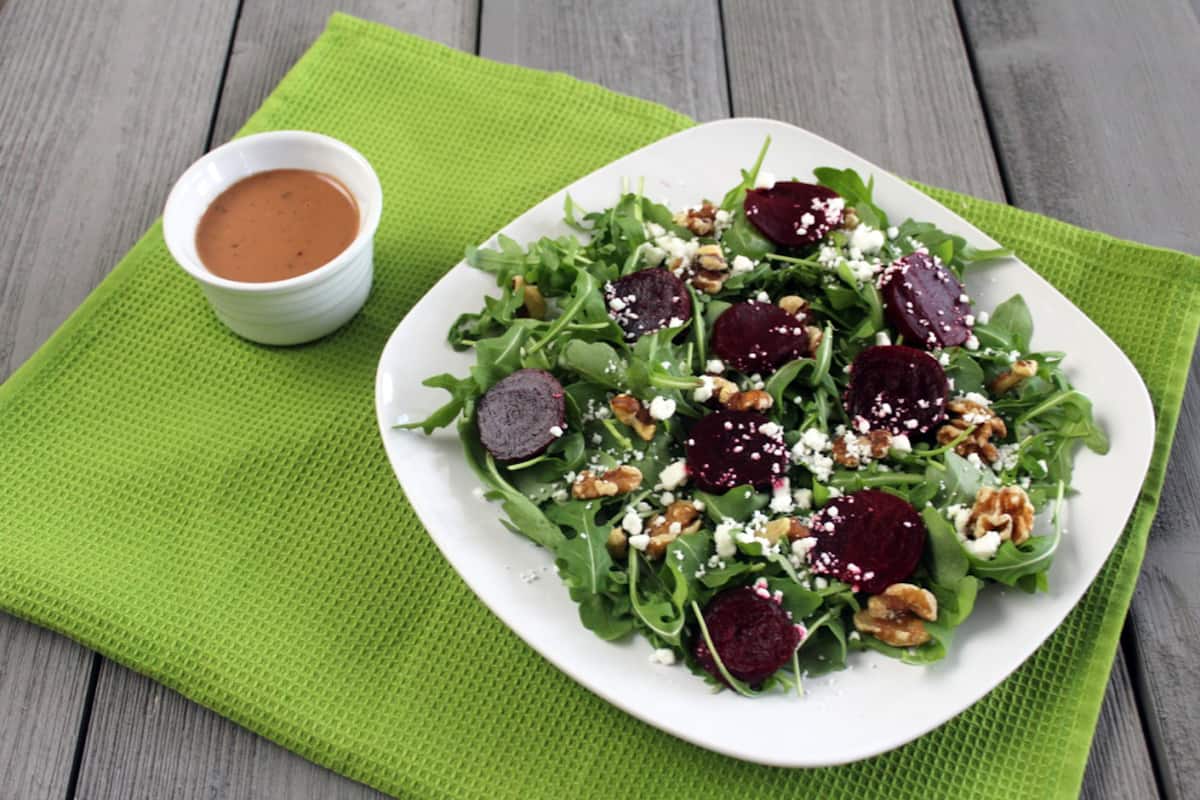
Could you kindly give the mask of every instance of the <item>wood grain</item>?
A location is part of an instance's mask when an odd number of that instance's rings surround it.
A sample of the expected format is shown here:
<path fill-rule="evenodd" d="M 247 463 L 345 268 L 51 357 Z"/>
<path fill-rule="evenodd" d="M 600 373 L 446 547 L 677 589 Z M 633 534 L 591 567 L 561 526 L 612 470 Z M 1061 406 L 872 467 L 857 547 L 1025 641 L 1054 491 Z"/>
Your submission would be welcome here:
<path fill-rule="evenodd" d="M 1076 4 L 1022 0 L 1001 4 L 971 1 L 962 3 L 964 24 L 973 47 L 983 93 L 997 134 L 999 150 L 1015 204 L 1117 234 L 1200 254 L 1200 197 L 1195 182 L 1200 166 L 1194 135 L 1200 90 L 1200 8 L 1183 0 L 1163 0 L 1147 7 L 1110 0 Z M 1200 686 L 1194 674 L 1200 659 L 1200 607 L 1195 588 L 1200 569 L 1200 541 L 1195 488 L 1200 480 L 1200 374 L 1194 364 L 1158 514 L 1150 536 L 1146 558 L 1132 607 L 1133 673 L 1165 794 L 1173 798 L 1200 797 Z"/>
<path fill-rule="evenodd" d="M 212 146 L 225 142 L 234 134 L 323 30 L 330 15 L 337 11 L 385 24 L 461 49 L 474 51 L 479 10 L 478 0 L 245 0 L 230 59 L 228 75 L 217 116 Z"/>
<path fill-rule="evenodd" d="M 222 52 L 232 29 L 235 0 L 198 4 L 160 4 L 139 0 L 116 0 L 103 4 L 14 0 L 0 6 L 0 212 L 0 380 L 7 376 L 61 323 L 153 220 L 175 175 L 202 151 L 223 64 L 203 58 L 210 51 Z M 0 776 L 0 797 L 63 798 L 68 786 L 91 670 L 92 654 L 64 638 L 0 614 Z"/>
<path fill-rule="evenodd" d="M 60 1 L 14 0 L 3 9 L 0 31 L 0 117 L 5 133 L 0 139 L 0 198 L 4 198 L 4 213 L 0 215 L 0 377 L 7 376 L 65 319 L 157 216 L 173 180 L 203 150 L 237 2 L 160 3 L 149 0 L 117 0 L 100 5 Z"/>
<path fill-rule="evenodd" d="M 811 129 L 897 173 L 1000 201 L 1006 197 L 955 9 L 950 1 L 909 0 L 879 4 L 862 0 L 805 4 L 802 13 L 788 13 L 795 7 L 784 0 L 728 0 L 723 7 L 733 109 L 737 114 L 779 118 Z M 1084 786 L 1088 797 L 1145 797 L 1144 790 L 1155 782 L 1123 658 L 1119 653 L 1093 744 Z M 778 52 L 788 52 L 791 57 L 779 60 Z"/>
<path fill-rule="evenodd" d="M 1084 800 L 1105 800 L 1109 798 L 1147 799 L 1159 796 L 1146 739 L 1142 728 L 1132 684 L 1124 655 L 1118 652 L 1106 691 L 1080 794 Z"/>
<path fill-rule="evenodd" d="M 1002 199 L 1002 187 L 953 5 L 949 0 L 900 0 L 880 4 L 869 0 L 843 0 L 834 3 L 808 2 L 799 7 L 787 0 L 729 0 L 723 5 L 733 111 L 738 116 L 766 116 L 794 123 L 824 136 L 901 175 L 992 199 Z"/>
<path fill-rule="evenodd" d="M 171 798 L 175 800 L 258 800 L 351 799 L 384 797 L 370 788 L 318 766 L 221 717 L 154 682 L 107 660 L 101 669 L 79 776 L 79 798 L 117 800 Z M 469 50 L 475 47 L 478 6 L 473 0 L 386 2 L 379 0 L 244 0 L 214 127 L 213 147 L 231 136 L 318 35 L 333 11 L 343 11 Z M 225 43 L 205 55 L 207 59 L 225 60 Z"/>
<path fill-rule="evenodd" d="M 651 4 L 633 0 L 616 0 L 602 3 L 565 0 L 487 0 L 483 3 L 480 30 L 480 54 L 486 57 L 530 67 L 567 72 L 574 77 L 599 84 L 607 88 L 658 102 L 703 121 L 730 116 L 717 0 L 660 0 Z"/>
<path fill-rule="evenodd" d="M 63 637 L 0 612 L 0 777 L 0 796 L 36 800 L 65 798 L 91 670 L 92 653 Z"/>
<path fill-rule="evenodd" d="M 80 776 L 78 797 L 87 799 L 154 800 L 167 797 L 176 800 L 262 800 L 266 798 L 362 800 L 385 797 L 374 790 L 318 766 L 221 717 L 157 683 L 106 660 L 102 668 Z"/>

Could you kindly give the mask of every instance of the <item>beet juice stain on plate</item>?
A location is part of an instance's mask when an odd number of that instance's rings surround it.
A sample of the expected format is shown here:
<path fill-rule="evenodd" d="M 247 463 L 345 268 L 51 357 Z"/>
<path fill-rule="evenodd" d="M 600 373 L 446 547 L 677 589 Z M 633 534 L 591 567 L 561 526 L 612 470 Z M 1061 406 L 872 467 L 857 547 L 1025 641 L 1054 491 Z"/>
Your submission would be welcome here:
<path fill-rule="evenodd" d="M 234 281 L 257 283 L 280 281 L 310 272 L 332 260 L 353 242 L 359 230 L 359 210 L 352 194 L 334 176 L 303 169 L 279 169 L 256 173 L 235 183 L 218 196 L 204 213 L 196 230 L 196 250 L 203 265 L 215 275 Z"/>

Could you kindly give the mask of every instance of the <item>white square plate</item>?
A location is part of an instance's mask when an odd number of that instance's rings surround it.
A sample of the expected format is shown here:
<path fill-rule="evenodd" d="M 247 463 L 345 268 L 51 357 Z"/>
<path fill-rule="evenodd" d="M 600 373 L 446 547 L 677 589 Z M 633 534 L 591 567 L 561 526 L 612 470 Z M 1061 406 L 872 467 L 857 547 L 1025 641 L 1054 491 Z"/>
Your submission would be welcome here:
<path fill-rule="evenodd" d="M 552 554 L 505 530 L 498 521 L 499 509 L 472 494 L 478 485 L 452 428 L 430 436 L 391 428 L 401 415 L 420 420 L 447 399 L 446 393 L 419 385 L 429 375 L 449 371 L 463 376 L 474 359 L 473 353 L 456 353 L 444 342 L 449 325 L 460 313 L 478 310 L 483 294 L 496 292 L 493 277 L 460 263 L 430 290 L 393 333 L 382 355 L 376 385 L 377 414 L 386 451 L 410 502 L 449 562 L 490 609 L 541 655 L 596 694 L 644 721 L 699 746 L 745 760 L 781 766 L 814 767 L 860 760 L 907 743 L 966 709 L 1008 676 L 1054 631 L 1094 579 L 1117 540 L 1137 498 L 1152 450 L 1154 422 L 1150 398 L 1136 370 L 1116 345 L 1073 304 L 1024 264 L 1012 259 L 971 273 L 966 283 L 979 308 L 988 310 L 1015 293 L 1023 294 L 1035 319 L 1035 349 L 1066 350 L 1069 376 L 1094 402 L 1097 419 L 1110 435 L 1112 447 L 1107 457 L 1080 451 L 1074 479 L 1083 501 L 1068 502 L 1069 524 L 1050 573 L 1050 592 L 1032 595 L 991 586 L 981 594 L 974 613 L 958 631 L 949 657 L 931 667 L 908 666 L 875 653 L 851 654 L 851 670 L 806 681 L 806 699 L 782 692 L 751 700 L 730 692 L 713 693 L 707 684 L 684 668 L 651 665 L 649 643 L 639 638 L 616 644 L 600 640 L 578 622 L 577 609 L 554 572 Z M 520 242 L 571 232 L 561 221 L 565 192 L 582 208 L 598 210 L 614 204 L 623 178 L 644 177 L 646 194 L 672 208 L 688 207 L 704 197 L 719 199 L 754 160 L 767 134 L 773 139 L 763 168 L 775 175 L 809 178 L 815 166 L 850 167 L 876 181 L 875 200 L 893 218 L 926 220 L 982 249 L 998 244 L 934 200 L 863 159 L 803 129 L 767 119 L 733 119 L 694 127 L 623 157 L 554 194 L 513 221 L 501 232 Z M 820 736 L 796 736 L 797 725 Z"/>

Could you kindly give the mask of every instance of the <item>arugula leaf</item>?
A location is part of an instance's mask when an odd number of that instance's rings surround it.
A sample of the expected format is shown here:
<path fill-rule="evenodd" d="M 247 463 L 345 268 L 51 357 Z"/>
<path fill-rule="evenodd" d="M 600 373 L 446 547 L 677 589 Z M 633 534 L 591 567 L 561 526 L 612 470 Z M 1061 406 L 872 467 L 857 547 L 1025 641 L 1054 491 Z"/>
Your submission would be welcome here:
<path fill-rule="evenodd" d="M 399 424 L 394 427 L 401 429 L 414 429 L 419 428 L 427 435 L 431 435 L 433 431 L 451 424 L 460 414 L 468 402 L 473 400 L 479 393 L 478 386 L 473 378 L 460 379 L 449 373 L 444 373 L 426 379 L 422 385 L 429 387 L 444 389 L 451 393 L 451 400 L 428 416 L 425 420 Z"/>
<path fill-rule="evenodd" d="M 727 519 L 738 520 L 748 520 L 754 512 L 763 508 L 769 503 L 770 499 L 766 494 L 757 492 L 749 485 L 732 488 L 723 494 L 713 494 L 698 490 L 694 492 L 695 498 L 705 503 L 705 513 L 715 522 L 719 523 Z"/>
<path fill-rule="evenodd" d="M 635 625 L 632 616 L 629 611 L 627 598 L 616 598 L 606 595 L 589 595 L 579 602 L 579 613 L 582 624 L 603 640 L 610 641 L 619 639 L 634 631 Z"/>
<path fill-rule="evenodd" d="M 956 586 L 968 573 L 969 565 L 967 554 L 958 540 L 956 532 L 952 524 L 935 508 L 928 506 L 920 512 L 928 534 L 928 551 L 930 558 L 930 571 L 935 581 L 943 586 Z"/>
<path fill-rule="evenodd" d="M 480 341 L 476 344 L 477 362 L 470 370 L 480 393 L 485 392 L 496 383 L 521 367 L 522 349 L 529 338 L 531 324 L 515 324 L 501 336 Z"/>
<path fill-rule="evenodd" d="M 596 523 L 596 516 L 601 506 L 601 502 L 576 500 L 547 508 L 546 516 L 558 525 L 568 527 L 576 533 L 573 537 L 562 541 L 554 548 L 559 573 L 574 599 L 579 602 L 585 594 L 601 594 L 607 587 L 609 570 L 613 563 L 606 546 L 608 531 Z"/>
<path fill-rule="evenodd" d="M 675 604 L 672 595 L 667 593 L 666 588 L 647 566 L 647 577 L 652 579 L 656 585 L 648 592 L 643 592 L 640 586 L 639 575 L 644 557 L 640 552 L 631 549 L 628 561 L 629 587 L 629 596 L 635 616 L 659 639 L 674 646 L 681 646 L 681 636 L 686 619 L 684 610 Z"/>
<path fill-rule="evenodd" d="M 720 207 L 725 210 L 730 211 L 741 208 L 747 191 L 756 185 L 761 167 L 771 143 L 771 137 L 767 135 L 754 163 L 749 171 L 741 171 L 742 180 L 739 184 L 727 192 L 723 199 Z"/>
<path fill-rule="evenodd" d="M 488 499 L 500 499 L 508 521 L 502 521 L 510 530 L 522 534 L 536 543 L 550 550 L 556 550 L 565 538 L 560 528 L 549 520 L 539 507 L 505 480 L 491 455 L 482 453 L 482 446 L 468 444 L 464 441 L 466 445 L 468 460 L 491 487 Z M 474 421 L 465 426 L 459 426 L 474 429 Z M 478 442 L 478 433 L 473 438 Z"/>
<path fill-rule="evenodd" d="M 1033 323 L 1031 314 L 1021 294 L 1016 294 L 996 307 L 992 313 L 987 325 L 990 330 L 1003 332 L 1014 348 L 1023 352 L 1029 349 L 1033 331 Z"/>
<path fill-rule="evenodd" d="M 626 381 L 627 364 L 611 345 L 601 342 L 587 342 L 577 339 L 572 339 L 566 343 L 559 356 L 559 365 L 598 385 L 615 390 L 621 389 Z"/>
<path fill-rule="evenodd" d="M 872 198 L 874 183 L 873 176 L 868 183 L 864 183 L 859 175 L 853 170 L 848 168 L 840 170 L 829 167 L 818 167 L 812 171 L 819 184 L 833 190 L 844 199 L 847 207 L 853 207 L 860 221 L 876 229 L 885 229 L 889 226 L 887 214 L 874 203 Z"/>

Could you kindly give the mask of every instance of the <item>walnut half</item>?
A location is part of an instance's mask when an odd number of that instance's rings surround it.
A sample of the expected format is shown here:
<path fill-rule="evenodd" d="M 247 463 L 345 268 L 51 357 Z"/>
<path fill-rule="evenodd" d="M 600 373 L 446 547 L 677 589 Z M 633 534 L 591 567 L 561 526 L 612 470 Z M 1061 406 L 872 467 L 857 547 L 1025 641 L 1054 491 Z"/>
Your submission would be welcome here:
<path fill-rule="evenodd" d="M 646 532 L 650 537 L 645 552 L 648 558 L 655 560 L 662 558 L 668 545 L 679 536 L 696 532 L 701 527 L 700 513 L 691 501 L 678 500 L 669 504 L 663 513 L 652 518 Z"/>
<path fill-rule="evenodd" d="M 620 422 L 632 428 L 643 441 L 651 441 L 656 433 L 656 425 L 648 410 L 637 398 L 627 394 L 619 394 L 610 399 L 610 406 L 616 419 Z"/>
<path fill-rule="evenodd" d="M 922 621 L 937 621 L 937 598 L 929 591 L 912 584 L 898 583 L 887 587 L 881 594 L 870 597 L 866 608 L 855 613 L 853 622 L 857 631 L 871 635 L 887 644 L 898 647 L 909 647 L 922 645 L 932 639 Z"/>
<path fill-rule="evenodd" d="M 974 505 L 966 523 L 965 535 L 972 539 L 979 539 L 991 532 L 996 532 L 1002 542 L 1011 540 L 1016 546 L 1022 544 L 1030 538 L 1034 520 L 1034 508 L 1024 489 L 1011 484 L 997 489 L 989 486 L 981 487 L 977 492 Z"/>
<path fill-rule="evenodd" d="M 956 416 L 937 431 L 937 442 L 942 445 L 948 445 L 969 429 L 974 428 L 970 434 L 955 446 L 955 451 L 959 456 L 967 457 L 972 454 L 977 454 L 986 462 L 993 463 L 999 459 L 999 451 L 991 441 L 992 437 L 1001 438 L 1007 435 L 1007 427 L 1003 419 L 990 408 L 975 401 L 965 398 L 956 398 L 948 403 L 946 408 Z"/>
<path fill-rule="evenodd" d="M 879 459 L 886 456 L 892 444 L 893 435 L 888 431 L 883 429 L 870 430 L 866 435 L 855 437 L 851 434 L 838 437 L 833 441 L 831 455 L 834 461 L 841 465 L 851 469 L 861 466 L 862 455 L 869 453 L 870 458 Z M 857 446 L 852 448 L 847 438 L 856 441 Z"/>
<path fill-rule="evenodd" d="M 623 464 L 598 476 L 587 470 L 580 472 L 572 484 L 572 495 L 577 499 L 594 499 L 628 493 L 640 487 L 642 480 L 642 473 L 638 468 Z"/>
<path fill-rule="evenodd" d="M 1010 369 L 996 377 L 989 385 L 990 391 L 995 395 L 1003 394 L 1017 387 L 1025 380 L 1036 375 L 1039 363 L 1035 360 L 1017 360 Z"/>

